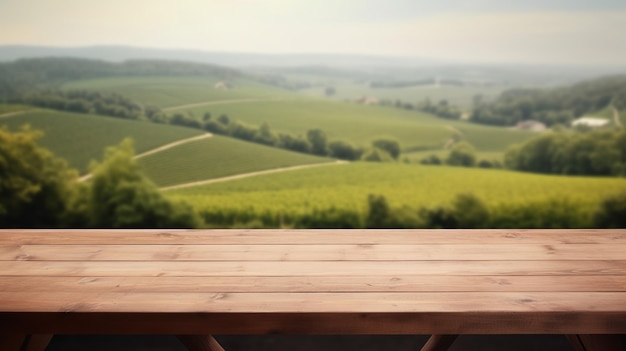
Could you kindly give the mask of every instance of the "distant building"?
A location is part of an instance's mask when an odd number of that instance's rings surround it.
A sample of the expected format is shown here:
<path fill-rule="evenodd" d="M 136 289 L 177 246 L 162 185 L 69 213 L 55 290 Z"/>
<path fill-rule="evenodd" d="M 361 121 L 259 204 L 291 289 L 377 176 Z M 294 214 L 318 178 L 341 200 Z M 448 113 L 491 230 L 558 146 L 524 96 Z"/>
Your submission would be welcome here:
<path fill-rule="evenodd" d="M 379 103 L 378 99 L 374 97 L 362 97 L 360 98 L 355 100 L 356 103 L 366 105 L 375 105 Z"/>
<path fill-rule="evenodd" d="M 229 90 L 233 88 L 231 84 L 229 82 L 219 81 L 221 82 L 217 82 L 214 86 L 215 89 L 222 90 Z"/>
<path fill-rule="evenodd" d="M 579 125 L 595 128 L 601 127 L 606 125 L 609 124 L 609 120 L 601 118 L 593 117 L 582 117 L 577 119 L 572 122 L 572 126 L 581 126 Z"/>
<path fill-rule="evenodd" d="M 546 130 L 547 128 L 545 124 L 541 122 L 532 120 L 525 120 L 527 121 L 522 121 L 517 124 L 516 127 L 518 129 L 536 132 L 541 132 Z"/>

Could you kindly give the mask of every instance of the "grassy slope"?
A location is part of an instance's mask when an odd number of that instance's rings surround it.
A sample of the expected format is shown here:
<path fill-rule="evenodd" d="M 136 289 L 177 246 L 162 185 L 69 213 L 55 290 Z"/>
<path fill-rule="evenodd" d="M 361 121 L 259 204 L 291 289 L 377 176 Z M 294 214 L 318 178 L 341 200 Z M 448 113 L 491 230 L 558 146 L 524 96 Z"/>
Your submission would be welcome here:
<path fill-rule="evenodd" d="M 329 208 L 356 209 L 364 211 L 368 194 L 381 194 L 386 196 L 392 206 L 422 207 L 448 203 L 458 194 L 472 192 L 492 206 L 508 203 L 518 203 L 551 199 L 579 201 L 591 212 L 603 197 L 626 190 L 626 179 L 552 176 L 505 171 L 397 164 L 377 164 L 356 162 L 352 164 L 293 171 L 166 192 L 173 197 L 186 199 L 200 208 L 228 208 L 232 209 L 251 208 L 261 211 L 292 213 L 307 212 L 316 208 Z"/>
<path fill-rule="evenodd" d="M 222 177 L 239 174 L 284 167 L 332 161 L 330 159 L 297 153 L 220 136 L 214 136 L 210 138 L 183 144 L 167 150 L 138 159 L 140 164 L 148 176 L 159 186 L 165 186 Z"/>
<path fill-rule="evenodd" d="M 76 89 L 84 89 L 119 93 L 129 98 L 144 104 L 162 107 L 168 107 L 201 102 L 245 98 L 264 98 L 279 97 L 289 93 L 283 90 L 251 81 L 245 80 L 237 80 L 233 82 L 235 89 L 226 91 L 215 89 L 214 85 L 221 79 L 208 77 L 130 77 L 126 78 L 114 77 L 75 81 L 64 84 L 62 88 L 67 90 Z"/>
<path fill-rule="evenodd" d="M 60 112 L 42 110 L 44 111 L 32 111 L 16 116 L 0 119 L 0 125 L 6 125 L 11 130 L 16 130 L 25 124 L 30 124 L 33 129 L 43 130 L 45 134 L 40 141 L 41 145 L 51 150 L 57 155 L 66 159 L 72 167 L 79 169 L 82 173 L 86 172 L 90 159 L 101 159 L 105 148 L 117 144 L 126 137 L 132 137 L 135 142 L 135 147 L 138 153 L 143 152 L 174 141 L 202 134 L 203 131 L 180 127 L 119 119 L 108 117 Z"/>
<path fill-rule="evenodd" d="M 337 92 L 336 97 L 342 99 L 356 99 L 363 96 L 395 100 L 399 99 L 406 102 L 415 103 L 428 99 L 435 102 L 445 99 L 465 110 L 471 109 L 473 97 L 478 94 L 482 95 L 486 98 L 495 97 L 504 89 L 500 87 L 458 86 L 451 86 L 447 85 L 439 86 L 430 85 L 399 88 L 371 88 L 365 83 L 339 82 L 336 84 L 329 83 L 330 86 L 335 86 Z M 300 92 L 314 96 L 323 96 L 324 92 L 324 87 L 303 90 Z"/>
<path fill-rule="evenodd" d="M 373 139 L 383 136 L 392 136 L 399 140 L 403 148 L 425 148 L 440 149 L 453 133 L 455 129 L 461 131 L 467 140 L 483 151 L 503 151 L 510 143 L 522 141 L 529 137 L 529 133 L 508 129 L 477 125 L 459 121 L 451 121 L 438 118 L 422 113 L 378 106 L 364 106 L 351 103 L 323 100 L 299 99 L 298 100 L 263 102 L 240 104 L 209 106 L 190 109 L 195 115 L 200 116 L 205 112 L 210 112 L 215 116 L 225 113 L 235 120 L 240 120 L 257 125 L 266 122 L 275 130 L 305 135 L 307 129 L 320 128 L 328 134 L 330 140 L 335 139 L 347 140 L 360 145 L 368 145 Z"/>

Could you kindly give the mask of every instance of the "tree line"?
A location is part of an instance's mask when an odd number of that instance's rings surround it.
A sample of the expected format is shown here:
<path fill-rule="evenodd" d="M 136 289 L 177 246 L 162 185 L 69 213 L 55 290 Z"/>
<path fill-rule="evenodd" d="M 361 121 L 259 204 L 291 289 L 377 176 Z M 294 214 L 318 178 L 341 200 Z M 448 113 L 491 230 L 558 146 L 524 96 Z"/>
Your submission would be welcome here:
<path fill-rule="evenodd" d="M 388 106 L 406 110 L 415 110 L 424 112 L 446 119 L 460 119 L 462 115 L 461 109 L 451 103 L 446 99 L 441 99 L 438 103 L 433 103 L 430 99 L 426 99 L 416 104 L 403 101 L 399 99 L 395 100 L 383 99 L 378 103 L 382 106 Z"/>
<path fill-rule="evenodd" d="M 513 89 L 502 92 L 494 101 L 487 102 L 479 98 L 475 99 L 473 110 L 470 116 L 470 121 L 479 123 L 503 126 L 512 126 L 522 121 L 529 120 L 535 120 L 550 126 L 561 124 L 567 125 L 574 119 L 597 111 L 611 105 L 620 110 L 626 109 L 626 76 L 612 76 L 583 82 L 570 86 L 551 89 Z"/>
<path fill-rule="evenodd" d="M 107 77 L 150 76 L 209 76 L 221 79 L 232 79 L 244 76 L 241 72 L 228 68 L 207 64 L 173 61 L 151 60 L 131 60 L 119 63 L 108 62 L 96 60 L 73 58 L 34 58 L 22 59 L 10 62 L 0 63 L 0 102 L 6 102 L 12 99 L 20 98 L 27 93 L 43 89 L 52 89 L 67 81 Z"/>
<path fill-rule="evenodd" d="M 505 163 L 506 167 L 514 170 L 543 173 L 570 175 L 611 175 L 626 176 L 626 131 L 622 129 L 616 130 L 597 130 L 585 132 L 573 130 L 558 129 L 553 132 L 537 136 L 523 143 L 509 148 L 505 155 Z"/>

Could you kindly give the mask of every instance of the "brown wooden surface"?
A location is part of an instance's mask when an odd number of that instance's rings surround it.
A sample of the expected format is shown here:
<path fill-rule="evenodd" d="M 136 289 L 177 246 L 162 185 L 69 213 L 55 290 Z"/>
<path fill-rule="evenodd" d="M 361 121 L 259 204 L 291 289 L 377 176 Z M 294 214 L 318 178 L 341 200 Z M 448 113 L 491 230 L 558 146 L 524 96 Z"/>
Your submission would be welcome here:
<path fill-rule="evenodd" d="M 22 347 L 21 351 L 44 351 L 50 342 L 53 336 L 52 334 L 34 334 L 28 336 L 23 346 Z"/>
<path fill-rule="evenodd" d="M 507 333 L 626 334 L 626 231 L 620 230 L 182 230 L 0 230 L 0 326 L 27 333 L 240 334 L 292 333 L 301 334 L 484 334 Z"/>

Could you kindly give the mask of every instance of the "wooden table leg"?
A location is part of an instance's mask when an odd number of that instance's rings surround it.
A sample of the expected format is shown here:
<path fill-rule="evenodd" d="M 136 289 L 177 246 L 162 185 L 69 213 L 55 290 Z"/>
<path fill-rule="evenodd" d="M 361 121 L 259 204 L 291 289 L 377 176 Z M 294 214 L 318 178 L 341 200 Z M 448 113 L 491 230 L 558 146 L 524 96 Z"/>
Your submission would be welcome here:
<path fill-rule="evenodd" d="M 209 335 L 177 335 L 178 338 L 189 351 L 225 351 L 222 347 L 213 336 Z"/>
<path fill-rule="evenodd" d="M 447 351 L 448 349 L 454 342 L 457 339 L 458 335 L 432 335 L 427 342 L 422 348 L 421 351 Z"/>
<path fill-rule="evenodd" d="M 26 337 L 26 335 L 22 334 L 6 332 L 2 332 L 0 335 L 0 350 L 5 351 L 20 351 Z"/>
<path fill-rule="evenodd" d="M 606 334 L 608 335 L 594 334 L 581 334 L 577 335 L 566 335 L 569 341 L 576 351 L 622 351 L 626 350 L 624 343 L 620 335 L 614 335 Z"/>
<path fill-rule="evenodd" d="M 21 351 L 44 351 L 53 337 L 53 334 L 34 334 L 27 337 L 23 347 Z"/>

